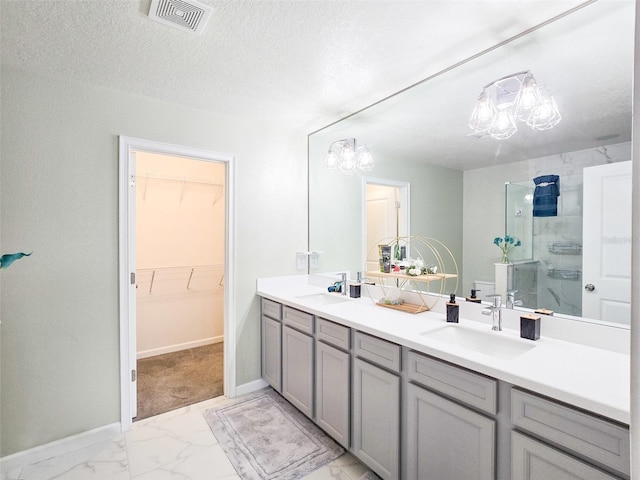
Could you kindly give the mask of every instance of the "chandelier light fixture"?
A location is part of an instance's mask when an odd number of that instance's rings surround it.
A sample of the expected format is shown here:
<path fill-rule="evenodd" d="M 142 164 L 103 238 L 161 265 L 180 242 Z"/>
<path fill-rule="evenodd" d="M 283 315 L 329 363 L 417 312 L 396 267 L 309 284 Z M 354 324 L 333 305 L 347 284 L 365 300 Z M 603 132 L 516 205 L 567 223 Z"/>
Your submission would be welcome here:
<path fill-rule="evenodd" d="M 358 146 L 354 137 L 349 139 L 344 139 L 333 142 L 330 146 L 325 161 L 326 170 L 333 171 L 338 170 L 346 174 L 351 174 L 357 171 L 370 171 L 374 165 L 374 160 L 367 146 L 363 144 Z"/>
<path fill-rule="evenodd" d="M 525 123 L 534 130 L 546 130 L 552 128 L 559 123 L 562 118 L 552 95 L 543 88 L 539 87 L 536 80 L 530 71 L 524 71 L 503 77 L 483 87 L 468 125 L 473 131 L 472 136 L 483 137 L 488 135 L 495 139 L 506 139 L 512 136 L 518 129 L 518 122 Z"/>

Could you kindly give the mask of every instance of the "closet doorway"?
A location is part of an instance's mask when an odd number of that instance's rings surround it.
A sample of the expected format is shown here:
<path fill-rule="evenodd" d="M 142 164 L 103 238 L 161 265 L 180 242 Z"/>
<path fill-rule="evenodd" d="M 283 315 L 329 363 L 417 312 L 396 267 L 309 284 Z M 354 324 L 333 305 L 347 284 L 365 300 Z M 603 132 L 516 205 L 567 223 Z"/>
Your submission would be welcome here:
<path fill-rule="evenodd" d="M 379 267 L 379 257 L 378 246 L 380 242 L 387 244 L 399 238 L 409 238 L 410 215 L 409 210 L 409 183 L 380 179 L 363 178 L 364 203 L 363 208 L 365 215 L 363 216 L 365 223 L 363 230 L 364 236 L 363 243 L 365 255 L 366 271 L 377 271 Z"/>
<path fill-rule="evenodd" d="M 122 430 L 127 431 L 134 421 L 222 395 L 235 396 L 235 354 L 233 312 L 233 156 L 120 136 L 120 231 L 121 407 Z"/>
<path fill-rule="evenodd" d="M 222 395 L 223 384 L 225 211 L 225 164 L 220 162 L 211 162 L 156 153 L 136 151 L 136 276 L 137 414 L 134 420 L 139 420 Z"/>

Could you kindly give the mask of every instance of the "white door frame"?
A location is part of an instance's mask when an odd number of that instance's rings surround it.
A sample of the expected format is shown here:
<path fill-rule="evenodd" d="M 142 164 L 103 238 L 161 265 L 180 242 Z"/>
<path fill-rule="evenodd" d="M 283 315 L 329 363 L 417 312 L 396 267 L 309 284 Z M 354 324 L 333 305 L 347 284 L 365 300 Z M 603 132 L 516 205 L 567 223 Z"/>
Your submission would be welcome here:
<path fill-rule="evenodd" d="M 121 431 L 130 430 L 132 423 L 131 408 L 132 390 L 132 366 L 135 353 L 136 320 L 135 315 L 135 288 L 131 281 L 135 268 L 135 190 L 130 186 L 135 184 L 135 172 L 131 168 L 135 162 L 132 158 L 134 151 L 145 151 L 215 162 L 224 162 L 226 167 L 225 190 L 225 255 L 224 276 L 225 280 L 224 297 L 224 394 L 229 397 L 234 397 L 236 392 L 235 291 L 234 240 L 235 212 L 234 156 L 200 149 L 128 137 L 119 136 L 119 244 L 120 340 L 121 388 Z"/>
<path fill-rule="evenodd" d="M 366 266 L 367 258 L 367 217 L 366 213 L 367 203 L 367 185 L 370 184 L 380 185 L 398 188 L 401 190 L 403 198 L 406 198 L 406 216 L 407 236 L 410 237 L 410 206 L 410 184 L 409 182 L 362 176 L 362 182 L 361 193 L 362 197 L 361 204 L 361 212 L 362 224 L 361 228 L 362 236 L 361 240 L 362 250 L 361 266 Z"/>

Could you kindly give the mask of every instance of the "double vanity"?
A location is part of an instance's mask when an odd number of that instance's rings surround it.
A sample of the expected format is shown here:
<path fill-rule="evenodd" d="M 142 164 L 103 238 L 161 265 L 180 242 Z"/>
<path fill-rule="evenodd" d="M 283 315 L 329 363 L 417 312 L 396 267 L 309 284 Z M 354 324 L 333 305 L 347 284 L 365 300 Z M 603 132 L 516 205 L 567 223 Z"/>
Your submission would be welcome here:
<path fill-rule="evenodd" d="M 492 332 L 481 305 L 462 302 L 459 324 L 446 323 L 442 300 L 430 311 L 414 315 L 374 305 L 375 293 L 357 298 L 327 292 L 328 277 L 304 275 L 258 279 L 257 292 L 261 299 L 262 343 L 262 377 L 278 392 L 383 479 L 459 479 L 538 480 L 585 479 L 630 479 L 629 412 L 629 354 L 565 339 L 559 318 L 542 317 L 542 337 L 536 341 L 522 339 L 515 327 L 517 312 L 508 312 L 502 332 Z"/>

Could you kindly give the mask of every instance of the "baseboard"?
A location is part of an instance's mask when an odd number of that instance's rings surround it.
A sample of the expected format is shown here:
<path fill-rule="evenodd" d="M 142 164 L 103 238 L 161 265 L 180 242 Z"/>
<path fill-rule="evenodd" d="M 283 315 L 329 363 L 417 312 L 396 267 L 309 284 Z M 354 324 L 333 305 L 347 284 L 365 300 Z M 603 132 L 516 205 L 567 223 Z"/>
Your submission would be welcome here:
<path fill-rule="evenodd" d="M 254 381 L 246 383 L 242 385 L 236 386 L 235 391 L 235 396 L 239 396 L 254 392 L 269 385 L 264 379 L 259 379 Z"/>
<path fill-rule="evenodd" d="M 218 336 L 216 337 L 212 337 L 179 344 L 170 345 L 138 352 L 137 355 L 137 359 L 141 359 L 163 354 L 179 351 L 222 342 L 224 341 L 224 336 Z"/>
<path fill-rule="evenodd" d="M 0 458 L 0 474 L 4 476 L 10 471 L 16 468 L 23 466 L 28 465 L 60 455 L 112 438 L 121 433 L 121 427 L 120 423 L 114 423 L 108 425 L 84 432 L 16 453 Z"/>

